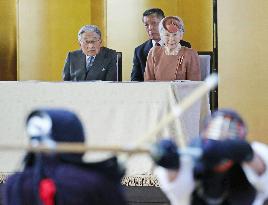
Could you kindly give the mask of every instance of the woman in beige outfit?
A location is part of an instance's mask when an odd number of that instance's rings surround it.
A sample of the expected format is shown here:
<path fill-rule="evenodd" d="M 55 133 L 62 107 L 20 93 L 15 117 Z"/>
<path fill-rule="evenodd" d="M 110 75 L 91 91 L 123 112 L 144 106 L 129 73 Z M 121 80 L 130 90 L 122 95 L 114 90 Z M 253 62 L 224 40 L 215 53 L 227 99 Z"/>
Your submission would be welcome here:
<path fill-rule="evenodd" d="M 169 81 L 176 80 L 193 80 L 197 81 L 201 80 L 200 64 L 197 52 L 190 48 L 185 47 L 181 46 L 179 42 L 182 38 L 184 30 L 183 21 L 178 17 L 174 16 L 170 16 L 165 18 L 160 22 L 159 29 L 161 39 L 164 43 L 164 46 L 156 46 L 151 49 L 148 55 L 144 76 L 144 79 L 148 81 L 149 80 Z"/>

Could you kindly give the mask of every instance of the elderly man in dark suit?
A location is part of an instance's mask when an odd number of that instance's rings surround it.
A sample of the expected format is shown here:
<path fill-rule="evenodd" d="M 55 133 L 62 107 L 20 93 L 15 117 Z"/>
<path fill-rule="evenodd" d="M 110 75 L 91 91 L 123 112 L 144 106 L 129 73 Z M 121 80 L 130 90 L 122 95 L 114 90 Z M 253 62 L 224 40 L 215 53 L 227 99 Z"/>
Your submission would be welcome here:
<path fill-rule="evenodd" d="M 97 26 L 93 25 L 84 25 L 78 33 L 78 38 L 79 44 L 81 49 L 74 51 L 68 53 L 65 63 L 63 71 L 63 81 L 86 81 L 95 80 L 112 81 L 116 81 L 117 71 L 117 56 L 116 51 L 105 47 L 101 47 L 102 40 L 101 39 L 101 32 Z"/>
<path fill-rule="evenodd" d="M 143 18 L 142 20 L 149 38 L 147 41 L 135 48 L 133 62 L 133 66 L 131 76 L 131 80 L 134 81 L 144 81 L 144 73 L 148 54 L 150 49 L 154 46 L 159 46 L 163 45 L 163 43 L 160 38 L 159 30 L 158 29 L 160 21 L 165 17 L 164 13 L 161 9 L 157 8 L 147 9 L 143 14 Z M 191 44 L 188 42 L 181 40 L 180 43 L 183 46 L 191 48 Z"/>

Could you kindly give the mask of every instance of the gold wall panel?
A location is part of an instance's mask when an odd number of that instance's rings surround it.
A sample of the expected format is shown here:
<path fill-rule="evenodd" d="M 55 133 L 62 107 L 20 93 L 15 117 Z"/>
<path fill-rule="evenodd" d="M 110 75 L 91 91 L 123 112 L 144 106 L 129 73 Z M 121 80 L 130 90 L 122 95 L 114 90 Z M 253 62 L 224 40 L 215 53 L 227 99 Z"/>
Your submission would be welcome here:
<path fill-rule="evenodd" d="M 106 46 L 107 35 L 106 32 L 106 0 L 95 0 L 94 3 L 91 4 L 91 24 L 97 25 L 101 31 L 102 33 L 102 45 L 105 46 Z"/>
<path fill-rule="evenodd" d="M 213 51 L 213 0 L 178 0 L 177 3 L 178 10 L 177 15 L 181 16 L 185 24 L 186 31 L 184 37 L 187 41 L 191 42 L 193 48 L 199 51 Z"/>
<path fill-rule="evenodd" d="M 218 66 L 220 80 L 219 87 L 219 107 L 230 107 L 239 111 L 246 120 L 249 128 L 249 135 L 250 139 L 260 140 L 267 143 L 268 129 L 267 123 L 268 119 L 268 62 L 267 54 L 268 52 L 268 12 L 268 1 L 264 0 L 257 0 L 253 1 L 245 0 L 226 0 L 222 1 L 218 1 L 218 25 L 219 67 Z"/>
<path fill-rule="evenodd" d="M 62 79 L 61 74 L 65 59 L 68 51 L 78 49 L 79 47 L 77 37 L 77 33 L 81 26 L 91 23 L 91 0 L 67 0 L 69 1 L 61 0 L 18 0 L 18 58 L 19 80 L 36 80 L 57 81 Z"/>
<path fill-rule="evenodd" d="M 0 55 L 0 80 L 16 80 L 17 78 L 17 49 L 16 40 L 17 42 L 16 35 L 16 0 L 0 0 Z"/>

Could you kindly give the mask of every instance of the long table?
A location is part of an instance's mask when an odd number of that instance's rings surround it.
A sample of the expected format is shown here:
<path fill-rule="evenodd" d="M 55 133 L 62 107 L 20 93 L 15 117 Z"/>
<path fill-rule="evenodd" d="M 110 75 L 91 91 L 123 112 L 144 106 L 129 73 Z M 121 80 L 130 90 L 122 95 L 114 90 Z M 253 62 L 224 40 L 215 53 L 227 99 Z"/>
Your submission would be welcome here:
<path fill-rule="evenodd" d="M 158 123 L 161 118 L 171 111 L 174 104 L 179 102 L 194 90 L 198 86 L 204 82 L 191 81 L 175 82 L 124 82 L 120 83 L 106 82 L 43 82 L 35 81 L 13 82 L 1 82 L 0 83 L 0 127 L 1 133 L 0 138 L 1 144 L 27 144 L 28 139 L 25 129 L 25 120 L 28 114 L 34 109 L 42 107 L 61 108 L 65 108 L 75 111 L 83 122 L 87 138 L 87 143 L 91 145 L 116 145 L 127 146 L 135 143 Z M 204 118 L 209 112 L 209 106 L 208 97 L 206 96 L 197 102 L 178 119 L 168 125 L 159 136 L 178 136 L 180 132 L 180 127 L 184 136 L 188 139 L 198 136 L 201 124 Z M 138 155 L 130 158 L 127 163 L 127 176 L 132 176 L 143 174 L 150 174 L 152 165 L 149 156 L 143 155 Z M 0 173 L 6 173 L 13 172 L 20 163 L 23 152 L 1 152 L 0 163 Z M 85 159 L 89 160 L 106 157 L 104 155 L 88 153 Z"/>

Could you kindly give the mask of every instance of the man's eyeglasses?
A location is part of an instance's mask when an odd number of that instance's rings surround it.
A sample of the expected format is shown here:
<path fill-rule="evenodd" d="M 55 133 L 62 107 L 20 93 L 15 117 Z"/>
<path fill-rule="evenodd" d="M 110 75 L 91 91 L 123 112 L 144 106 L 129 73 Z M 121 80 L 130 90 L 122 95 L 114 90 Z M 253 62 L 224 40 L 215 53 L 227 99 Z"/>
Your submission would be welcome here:
<path fill-rule="evenodd" d="M 95 44 L 101 40 L 99 39 L 97 40 L 82 40 L 80 41 L 81 43 L 86 45 L 91 44 Z"/>

